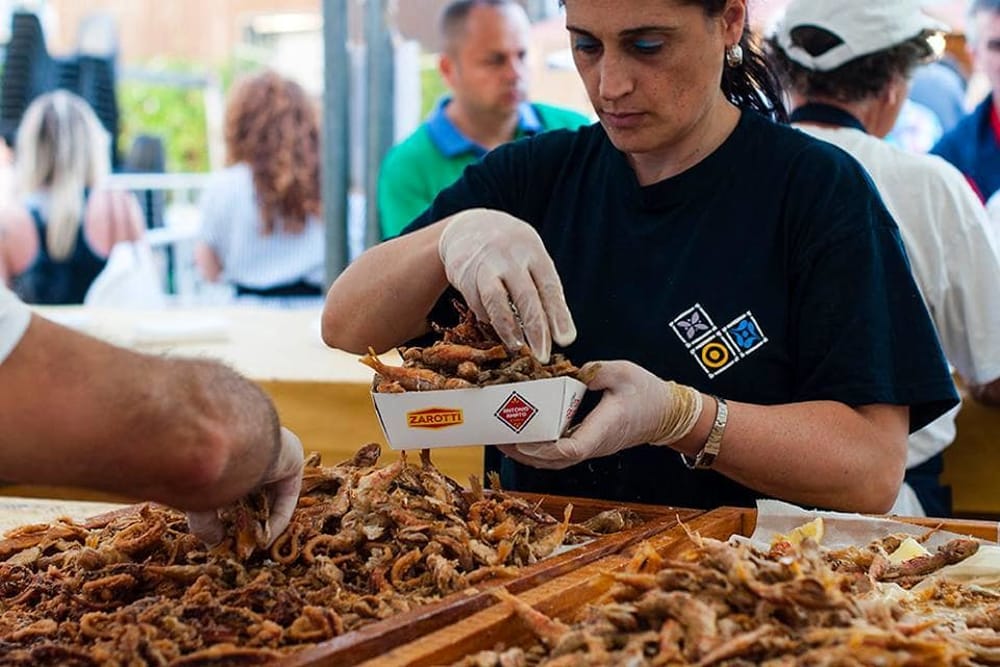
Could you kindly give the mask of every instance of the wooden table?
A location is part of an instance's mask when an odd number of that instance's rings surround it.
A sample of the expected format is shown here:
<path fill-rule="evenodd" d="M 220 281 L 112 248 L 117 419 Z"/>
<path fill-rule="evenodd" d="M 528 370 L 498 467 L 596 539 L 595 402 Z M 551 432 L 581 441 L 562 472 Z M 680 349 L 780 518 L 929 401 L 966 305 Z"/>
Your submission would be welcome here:
<path fill-rule="evenodd" d="M 318 451 L 327 465 L 349 458 L 360 446 L 373 441 L 383 444 L 383 461 L 391 461 L 396 454 L 387 447 L 368 392 L 373 372 L 358 362 L 357 356 L 327 347 L 320 338 L 320 309 L 271 309 L 239 307 L 173 309 L 144 311 L 63 306 L 35 308 L 40 315 L 113 343 L 156 354 L 208 357 L 224 361 L 260 385 L 273 399 L 283 424 L 295 431 L 302 441 L 306 452 Z M 482 447 L 461 447 L 436 450 L 432 459 L 447 474 L 466 484 L 469 474 L 482 475 Z M 14 485 L 0 488 L 0 494 L 35 497 L 120 500 L 108 495 L 82 490 Z M 399 363 L 394 352 L 386 360 Z"/>

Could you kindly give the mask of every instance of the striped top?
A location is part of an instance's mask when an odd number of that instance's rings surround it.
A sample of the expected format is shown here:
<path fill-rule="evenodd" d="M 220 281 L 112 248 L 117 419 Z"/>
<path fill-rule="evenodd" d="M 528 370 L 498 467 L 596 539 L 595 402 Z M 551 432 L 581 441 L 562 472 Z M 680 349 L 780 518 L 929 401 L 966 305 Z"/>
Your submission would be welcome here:
<path fill-rule="evenodd" d="M 310 217 L 303 232 L 297 234 L 284 232 L 279 222 L 272 234 L 264 236 L 261 232 L 262 226 L 254 189 L 251 169 L 244 163 L 239 163 L 214 174 L 203 192 L 200 203 L 202 218 L 201 238 L 216 253 L 223 267 L 222 280 L 258 290 L 303 281 L 319 286 L 324 285 L 325 271 L 325 237 L 323 225 L 317 217 Z"/>

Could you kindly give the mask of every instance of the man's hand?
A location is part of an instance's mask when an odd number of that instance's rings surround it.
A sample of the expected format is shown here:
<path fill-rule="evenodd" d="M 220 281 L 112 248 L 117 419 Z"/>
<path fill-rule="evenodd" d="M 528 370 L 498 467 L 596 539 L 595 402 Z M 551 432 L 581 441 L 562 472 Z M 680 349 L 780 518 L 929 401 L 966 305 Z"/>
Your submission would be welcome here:
<path fill-rule="evenodd" d="M 634 363 L 623 361 L 587 363 L 579 372 L 590 390 L 605 390 L 597 406 L 577 427 L 555 442 L 500 446 L 501 450 L 516 461 L 538 468 L 562 469 L 589 459 L 611 455 L 621 450 L 645 443 L 669 445 L 678 441 L 691 431 L 702 412 L 701 394 L 689 387 L 662 380 Z"/>
<path fill-rule="evenodd" d="M 262 481 L 262 486 L 268 497 L 269 511 L 266 531 L 268 547 L 288 526 L 298 500 L 301 487 L 304 457 L 301 442 L 295 434 L 286 428 L 282 427 L 278 454 Z M 209 545 L 216 545 L 224 539 L 224 527 L 216 511 L 188 512 L 187 517 L 190 531 Z"/>
<path fill-rule="evenodd" d="M 548 362 L 553 342 L 564 347 L 575 340 L 576 332 L 554 264 L 536 231 L 530 225 L 506 213 L 484 209 L 473 209 L 454 215 L 441 234 L 439 242 L 439 254 L 449 281 L 463 296 L 471 309 L 481 321 L 491 323 L 508 349 L 516 350 L 526 342 L 536 357 L 544 363 Z"/>

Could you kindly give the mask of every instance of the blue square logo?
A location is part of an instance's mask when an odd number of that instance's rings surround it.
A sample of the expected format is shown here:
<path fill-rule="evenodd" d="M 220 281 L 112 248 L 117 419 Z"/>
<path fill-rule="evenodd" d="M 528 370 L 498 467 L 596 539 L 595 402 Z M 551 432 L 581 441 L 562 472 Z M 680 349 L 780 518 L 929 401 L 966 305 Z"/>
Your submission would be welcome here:
<path fill-rule="evenodd" d="M 768 340 L 753 316 L 749 311 L 734 320 L 723 328 L 723 332 L 736 350 L 740 357 L 744 357 L 760 347 Z"/>

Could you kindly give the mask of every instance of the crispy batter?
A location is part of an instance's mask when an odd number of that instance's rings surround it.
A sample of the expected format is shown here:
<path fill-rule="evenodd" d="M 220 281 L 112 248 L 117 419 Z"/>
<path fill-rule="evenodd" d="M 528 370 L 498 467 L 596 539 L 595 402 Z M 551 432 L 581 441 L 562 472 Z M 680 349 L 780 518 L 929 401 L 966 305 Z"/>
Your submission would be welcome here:
<path fill-rule="evenodd" d="M 694 547 L 680 558 L 661 560 L 649 546 L 640 546 L 627 572 L 612 574 L 616 582 L 606 600 L 587 608 L 573 626 L 551 618 L 508 593 L 496 594 L 541 642 L 533 648 L 533 665 L 751 665 L 995 665 L 1000 655 L 1000 594 L 932 577 L 933 571 L 974 554 L 979 543 L 967 538 L 957 538 L 940 547 L 936 554 L 872 573 L 870 553 L 884 552 L 884 544 L 899 544 L 895 536 L 854 550 L 823 550 L 810 538 L 797 545 L 784 542 L 763 553 L 749 545 L 724 542 L 691 534 Z M 500 648 L 471 656 L 457 665 L 499 665 L 524 651 Z M 899 593 L 897 586 L 911 586 L 922 581 L 920 589 Z M 888 587 L 898 594 L 884 595 Z"/>
<path fill-rule="evenodd" d="M 426 451 L 412 464 L 404 457 L 378 468 L 379 445 L 363 446 L 351 460 L 324 468 L 316 454 L 306 460 L 301 497 L 288 529 L 266 550 L 262 532 L 268 516 L 264 496 L 253 496 L 221 512 L 230 535 L 210 551 L 189 533 L 183 513 L 148 503 L 80 524 L 67 520 L 13 529 L 0 544 L 0 665 L 261 664 L 482 582 L 500 581 L 552 551 L 562 537 L 590 530 L 551 516 L 528 502 L 498 490 L 486 491 L 477 483 L 467 490 L 437 470 Z"/>
<path fill-rule="evenodd" d="M 429 347 L 402 347 L 398 350 L 404 362 L 402 367 L 385 365 L 371 349 L 360 361 L 376 371 L 375 392 L 382 393 L 467 388 L 566 376 L 575 377 L 579 369 L 559 353 L 553 354 L 549 364 L 541 364 L 531 353 L 527 345 L 513 351 L 505 348 L 492 326 L 478 321 L 474 313 L 459 302 L 453 301 L 454 306 L 460 315 L 460 323 L 450 328 L 431 325 L 441 338 Z"/>

